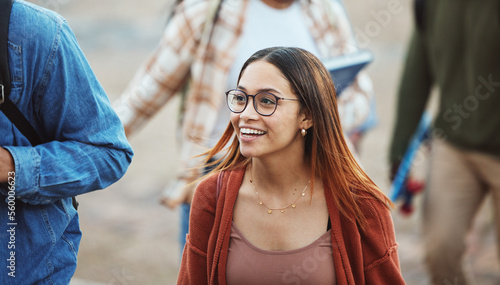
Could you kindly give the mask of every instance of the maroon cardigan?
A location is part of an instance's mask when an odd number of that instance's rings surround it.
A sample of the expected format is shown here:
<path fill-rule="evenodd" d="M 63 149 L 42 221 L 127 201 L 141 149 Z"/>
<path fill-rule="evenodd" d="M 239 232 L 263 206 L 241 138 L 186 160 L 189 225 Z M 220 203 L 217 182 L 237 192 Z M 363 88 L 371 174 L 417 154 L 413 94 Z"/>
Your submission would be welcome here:
<path fill-rule="evenodd" d="M 331 222 L 332 247 L 337 281 L 338 285 L 351 284 L 405 284 L 400 271 L 397 249 L 393 224 L 389 209 L 384 205 L 372 198 L 363 198 L 358 201 L 359 205 L 367 220 L 367 229 L 363 234 L 357 224 L 352 222 L 340 213 L 334 202 L 331 192 L 325 188 L 325 195 Z M 177 284 L 190 284 L 194 285 L 209 284 L 226 284 L 226 267 L 233 210 L 239 189 L 241 185 L 245 170 L 241 169 L 225 172 L 220 195 L 216 203 L 217 174 L 203 180 L 197 188 L 192 201 L 189 232 L 184 250 Z"/>

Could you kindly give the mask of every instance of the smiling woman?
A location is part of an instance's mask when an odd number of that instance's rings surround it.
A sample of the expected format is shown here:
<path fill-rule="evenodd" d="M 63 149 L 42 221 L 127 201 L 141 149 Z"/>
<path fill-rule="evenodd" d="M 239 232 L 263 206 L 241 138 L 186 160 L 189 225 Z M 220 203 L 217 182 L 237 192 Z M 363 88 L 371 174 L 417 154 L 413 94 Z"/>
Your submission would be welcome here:
<path fill-rule="evenodd" d="M 328 72 L 317 57 L 302 49 L 296 48 L 275 47 L 261 50 L 252 55 L 244 64 L 239 75 L 237 89 L 226 92 L 228 107 L 232 111 L 230 124 L 216 146 L 206 154 L 209 160 L 225 150 L 225 146 L 231 144 L 225 155 L 213 163 L 216 167 L 199 185 L 193 198 L 189 233 L 177 284 L 319 284 L 365 284 L 368 279 L 371 284 L 404 284 L 400 271 L 393 226 L 389 208 L 390 202 L 360 167 L 347 147 L 340 124 L 334 85 Z"/>

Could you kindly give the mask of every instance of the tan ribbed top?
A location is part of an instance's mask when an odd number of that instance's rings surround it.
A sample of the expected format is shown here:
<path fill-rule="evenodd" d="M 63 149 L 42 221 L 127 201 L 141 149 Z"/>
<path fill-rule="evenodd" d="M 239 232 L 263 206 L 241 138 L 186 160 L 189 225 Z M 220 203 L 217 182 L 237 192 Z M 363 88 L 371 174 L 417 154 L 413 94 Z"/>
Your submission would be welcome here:
<path fill-rule="evenodd" d="M 312 284 L 316 285 L 329 284 L 327 285 L 336 284 L 335 273 L 332 251 L 331 234 L 329 230 L 314 242 L 302 248 L 288 251 L 269 251 L 258 248 L 249 242 L 237 228 L 233 222 L 232 224 L 226 270 L 227 285 L 252 285 L 299 284 L 303 285 Z"/>

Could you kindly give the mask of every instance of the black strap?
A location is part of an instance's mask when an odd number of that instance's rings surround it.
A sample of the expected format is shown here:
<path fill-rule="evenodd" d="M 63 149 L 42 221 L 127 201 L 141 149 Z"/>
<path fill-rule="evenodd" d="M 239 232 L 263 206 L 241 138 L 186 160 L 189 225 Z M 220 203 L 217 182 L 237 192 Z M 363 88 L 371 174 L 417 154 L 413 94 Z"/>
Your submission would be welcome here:
<path fill-rule="evenodd" d="M 17 128 L 30 142 L 32 146 L 35 146 L 41 144 L 41 140 L 35 130 L 14 103 L 6 96 L 4 102 L 0 105 L 0 109 L 9 119 Z"/>
<path fill-rule="evenodd" d="M 10 13 L 12 5 L 12 0 L 0 0 L 0 63 L 0 74 L 1 72 L 0 82 L 3 86 L 3 90 L 4 94 L 10 94 L 10 76 L 8 64 L 8 44 L 7 40 L 8 36 L 8 29 L 10 18 Z M 0 96 L 0 100 L 2 99 Z"/>

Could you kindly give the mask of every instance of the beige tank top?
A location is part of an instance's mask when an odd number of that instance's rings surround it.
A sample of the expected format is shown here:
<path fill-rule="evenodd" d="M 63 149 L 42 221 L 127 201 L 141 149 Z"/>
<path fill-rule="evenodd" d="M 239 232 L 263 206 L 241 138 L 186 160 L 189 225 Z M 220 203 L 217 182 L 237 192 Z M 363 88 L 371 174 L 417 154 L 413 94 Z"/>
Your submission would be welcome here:
<path fill-rule="evenodd" d="M 318 285 L 327 284 L 329 285 L 336 284 L 334 264 L 332 253 L 331 235 L 330 230 L 328 231 L 315 241 L 307 246 L 299 249 L 287 251 L 271 251 L 259 249 L 250 243 L 237 228 L 233 222 L 231 229 L 229 248 L 226 269 L 226 277 L 228 285 L 254 285 L 299 284 L 304 285 L 311 284 Z"/>

